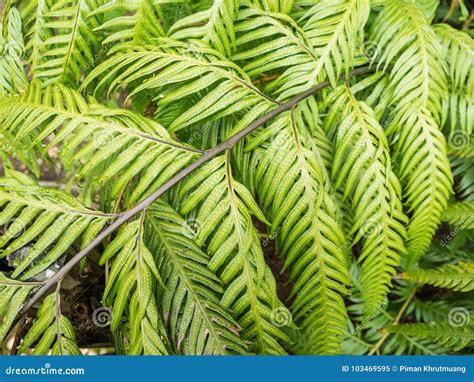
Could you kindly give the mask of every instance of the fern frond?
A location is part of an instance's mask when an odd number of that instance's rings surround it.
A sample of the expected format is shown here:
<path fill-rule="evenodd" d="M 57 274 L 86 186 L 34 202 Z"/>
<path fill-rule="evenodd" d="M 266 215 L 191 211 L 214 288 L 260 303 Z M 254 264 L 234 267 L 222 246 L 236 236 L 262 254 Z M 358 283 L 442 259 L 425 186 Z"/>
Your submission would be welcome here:
<path fill-rule="evenodd" d="M 400 255 L 405 253 L 404 240 L 406 236 L 405 225 L 408 221 L 402 210 L 400 185 L 392 170 L 388 143 L 382 128 L 376 120 L 374 112 L 369 106 L 355 98 L 348 86 L 344 86 L 340 96 L 334 103 L 335 110 L 331 114 L 339 115 L 340 122 L 330 119 L 326 122 L 331 129 L 330 135 L 334 136 L 335 150 L 332 171 L 335 187 L 343 190 L 344 199 L 350 198 L 353 211 L 354 221 L 351 233 L 356 233 L 353 244 L 361 242 L 362 246 L 358 262 L 361 262 L 361 289 L 366 307 L 365 314 L 370 315 L 381 306 L 391 284 L 391 280 L 400 262 Z"/>
<path fill-rule="evenodd" d="M 450 160 L 453 176 L 458 178 L 459 180 L 457 183 L 456 191 L 463 200 L 474 200 L 474 158 L 465 158 L 454 156 L 450 156 Z"/>
<path fill-rule="evenodd" d="M 450 166 L 447 156 L 445 139 L 428 110 L 420 109 L 407 118 L 403 123 L 399 135 L 394 143 L 395 151 L 395 159 L 400 181 L 404 185 L 405 203 L 412 214 L 408 228 L 408 239 L 407 248 L 413 261 L 426 251 L 441 220 L 441 214 L 446 209 L 448 197 L 452 192 L 452 178 Z"/>
<path fill-rule="evenodd" d="M 431 342 L 456 351 L 460 350 L 474 340 L 474 322 L 473 317 L 466 316 L 466 324 L 461 326 L 453 325 L 448 321 L 435 321 L 431 323 L 425 323 L 405 324 L 386 327 L 384 330 L 389 333 L 395 333 L 402 334 L 409 337 L 413 337 L 432 340 Z"/>
<path fill-rule="evenodd" d="M 440 0 L 409 0 L 414 4 L 422 11 L 429 22 L 431 22 L 434 18 L 436 14 L 436 12 L 440 4 Z"/>
<path fill-rule="evenodd" d="M 17 317 L 30 293 L 36 286 L 35 284 L 23 283 L 17 281 L 6 277 L 4 273 L 0 273 L 0 342 L 3 342 L 5 338 L 8 334 Z"/>
<path fill-rule="evenodd" d="M 195 13 L 178 21 L 170 28 L 169 33 L 170 37 L 179 40 L 187 40 L 198 39 L 203 41 L 211 47 L 225 56 L 229 57 L 235 49 L 235 44 L 234 21 L 236 17 L 239 6 L 240 0 L 215 0 L 210 8 L 204 11 Z"/>
<path fill-rule="evenodd" d="M 238 337 L 239 326 L 232 317 L 220 304 L 220 300 L 224 291 L 221 280 L 208 268 L 209 258 L 192 240 L 193 233 L 192 228 L 171 206 L 164 202 L 156 201 L 147 214 L 145 224 L 149 226 L 148 242 L 154 251 L 160 273 L 166 288 L 163 292 L 161 297 L 163 308 L 164 322 L 169 328 L 170 337 L 177 350 L 187 355 L 211 355 L 246 354 L 246 344 Z"/>
<path fill-rule="evenodd" d="M 290 325 L 291 319 L 281 325 L 274 318 L 277 308 L 284 309 L 276 294 L 276 286 L 272 273 L 265 263 L 258 235 L 253 225 L 251 215 L 264 222 L 265 218 L 247 189 L 241 184 L 234 180 L 228 157 L 218 157 L 202 167 L 183 183 L 179 191 L 180 210 L 183 215 L 193 214 L 197 227 L 197 244 L 205 247 L 210 257 L 208 268 L 221 278 L 225 286 L 225 291 L 220 303 L 232 312 L 242 329 L 241 338 L 250 342 L 250 350 L 262 354 L 286 354 L 279 342 L 290 342 L 287 336 L 279 327 Z"/>
<path fill-rule="evenodd" d="M 312 64 L 295 65 L 288 69 L 276 80 L 268 86 L 268 90 L 279 95 L 279 99 L 286 99 L 298 94 L 327 78 L 335 88 L 337 81 L 343 71 L 348 72 L 359 44 L 357 36 L 361 33 L 367 21 L 370 10 L 370 0 L 324 0 L 319 2 L 311 8 L 307 12 L 298 22 L 304 24 L 303 29 L 317 58 Z"/>
<path fill-rule="evenodd" d="M 30 329 L 25 336 L 18 350 L 19 355 L 27 353 L 30 348 L 34 347 L 33 355 L 46 355 L 51 351 L 51 355 L 80 355 L 82 354 L 77 345 L 75 335 L 74 329 L 71 323 L 61 312 L 59 305 L 59 297 L 55 292 L 45 298 Z"/>
<path fill-rule="evenodd" d="M 284 14 L 288 14 L 291 12 L 294 0 L 248 0 L 249 2 L 255 5 L 268 12 L 279 13 Z"/>
<path fill-rule="evenodd" d="M 459 262 L 458 264 L 451 264 L 443 266 L 439 268 L 431 269 L 420 269 L 416 271 L 403 273 L 402 276 L 405 279 L 412 280 L 442 288 L 448 288 L 454 291 L 467 292 L 474 290 L 474 263 Z"/>
<path fill-rule="evenodd" d="M 47 269 L 69 250 L 75 241 L 82 237 L 82 247 L 86 246 L 110 220 L 114 216 L 86 208 L 72 196 L 60 190 L 38 186 L 36 182 L 25 175 L 15 171 L 6 169 L 6 177 L 0 178 L 0 225 L 9 225 L 0 239 L 0 257 L 5 257 L 27 246 L 31 246 L 26 255 L 14 262 L 14 270 L 11 277 L 15 279 L 26 280 L 34 277 L 42 279 L 49 277 L 40 277 L 39 274 Z"/>
<path fill-rule="evenodd" d="M 1 23 L 0 26 L 0 95 L 10 95 L 21 92 L 27 87 L 27 80 L 25 71 L 21 59 L 24 53 L 25 48 L 22 31 L 22 23 L 20 15 L 17 9 L 13 7 L 8 11 L 8 22 L 5 32 Z"/>
<path fill-rule="evenodd" d="M 262 75 L 267 72 L 296 65 L 298 66 L 300 71 L 305 70 L 309 73 L 317 58 L 316 54 L 313 50 L 310 43 L 303 30 L 291 17 L 281 14 L 277 14 L 263 11 L 257 8 L 249 7 L 241 10 L 236 21 L 235 30 L 237 35 L 236 44 L 239 51 L 232 57 L 235 62 L 243 61 L 242 69 L 250 76 Z"/>
<path fill-rule="evenodd" d="M 89 17 L 100 16 L 105 20 L 94 27 L 94 32 L 104 32 L 107 36 L 102 43 L 105 47 L 110 47 L 107 52 L 114 53 L 131 46 L 142 46 L 152 44 L 155 38 L 165 36 L 163 25 L 164 18 L 160 3 L 167 2 L 173 2 L 173 0 L 166 1 L 146 0 L 109 0 L 104 2 L 90 13 Z"/>
<path fill-rule="evenodd" d="M 472 100 L 474 93 L 474 74 L 471 69 L 474 65 L 474 43 L 468 34 L 457 30 L 446 24 L 437 24 L 433 28 L 442 46 L 442 53 L 447 63 L 447 69 L 450 86 L 449 87 L 449 93 L 444 102 L 443 125 L 447 122 L 449 113 L 449 125 L 451 134 L 457 130 L 469 135 L 473 133 L 474 117 L 474 104 Z"/>
<path fill-rule="evenodd" d="M 394 123 L 402 124 L 404 119 L 414 110 L 418 108 L 426 108 L 438 123 L 442 112 L 442 101 L 447 91 L 447 82 L 442 61 L 439 54 L 441 47 L 426 18 L 417 6 L 407 0 L 395 0 L 385 3 L 382 11 L 376 19 L 371 34 L 371 40 L 378 44 L 373 60 L 378 61 L 378 65 L 386 67 L 390 64 L 394 64 L 390 74 L 390 86 L 393 90 L 392 104 L 396 104 L 396 115 Z M 391 28 L 386 27 L 391 24 Z"/>
<path fill-rule="evenodd" d="M 80 94 L 62 85 L 53 85 L 42 91 L 38 83 L 34 82 L 26 93 L 17 97 L 11 97 L 0 104 L 0 123 L 8 134 L 14 137 L 20 147 L 36 147 L 47 140 L 47 144 L 38 148 L 44 156 L 53 145 L 60 145 L 61 149 L 60 159 L 66 168 L 79 167 L 78 178 L 94 173 L 94 184 L 101 185 L 113 179 L 112 197 L 117 196 L 134 177 L 139 176 L 139 180 L 130 199 L 130 203 L 136 201 L 146 192 L 151 192 L 195 158 L 194 150 L 172 140 L 168 132 L 156 122 L 125 110 L 107 108 L 94 102 L 88 104 Z M 106 168 L 99 167 L 106 163 Z"/>
<path fill-rule="evenodd" d="M 157 93 L 156 99 L 159 107 L 166 107 L 171 103 L 184 100 L 188 97 L 207 89 L 206 93 L 194 104 L 173 121 L 169 127 L 170 131 L 177 131 L 191 125 L 200 123 L 206 120 L 220 118 L 237 113 L 245 113 L 236 125 L 236 130 L 245 127 L 263 113 L 275 106 L 276 102 L 266 97 L 253 85 L 248 77 L 239 67 L 227 60 L 215 51 L 201 44 L 195 43 L 184 43 L 170 39 L 157 39 L 156 46 L 138 47 L 112 57 L 96 68 L 86 79 L 82 87 L 83 90 L 96 78 L 103 77 L 97 88 L 113 78 L 108 91 L 115 91 L 118 85 L 125 83 L 138 82 L 128 96 L 132 97 L 142 91 L 151 89 Z"/>
<path fill-rule="evenodd" d="M 474 228 L 474 201 L 467 201 L 461 202 L 453 203 L 449 205 L 447 210 L 442 214 L 443 221 L 446 221 L 458 230 L 465 229 L 470 229 Z"/>
<path fill-rule="evenodd" d="M 385 3 L 382 11 L 378 16 L 372 29 L 372 40 L 379 44 L 374 60 L 378 60 L 380 65 L 394 64 L 390 74 L 389 86 L 392 92 L 391 103 L 395 108 L 394 117 L 387 131 L 392 141 L 395 154 L 396 171 L 404 190 L 404 204 L 411 217 L 408 229 L 408 238 L 407 249 L 410 255 L 410 262 L 416 262 L 428 247 L 439 223 L 442 211 L 446 208 L 448 196 L 452 191 L 452 177 L 447 156 L 445 139 L 440 130 L 442 111 L 442 101 L 447 93 L 447 82 L 440 54 L 441 46 L 422 11 L 414 4 L 406 0 L 396 0 Z"/>
<path fill-rule="evenodd" d="M 349 282 L 344 234 L 338 222 L 339 215 L 337 201 L 331 189 L 324 156 L 312 138 L 318 128 L 314 121 L 314 110 L 316 106 L 314 100 L 298 106 L 295 111 L 282 114 L 247 146 L 248 151 L 267 140 L 268 144 L 262 152 L 254 176 L 257 194 L 263 208 L 271 218 L 272 224 L 270 234 L 275 237 L 281 251 L 285 258 L 284 268 L 290 267 L 290 278 L 294 283 L 292 293 L 294 300 L 292 307 L 293 320 L 301 327 L 308 340 L 308 351 L 315 354 L 336 354 L 340 352 L 340 346 L 346 330 L 347 318 L 343 297 L 347 293 L 346 286 Z"/>
<path fill-rule="evenodd" d="M 92 30 L 101 24 L 101 20 L 96 17 L 89 16 L 90 12 L 100 4 L 100 0 L 63 0 L 51 2 L 38 0 L 38 13 L 34 28 L 29 34 L 31 38 L 29 45 L 32 49 L 32 71 L 34 78 L 38 78 L 46 85 L 57 82 L 63 83 L 73 86 L 79 84 L 82 74 L 95 65 L 94 53 L 100 46 L 100 36 Z"/>
<path fill-rule="evenodd" d="M 106 306 L 112 306 L 112 319 L 109 326 L 115 334 L 119 329 L 124 330 L 128 337 L 128 345 L 125 351 L 126 355 L 165 355 L 169 353 L 167 335 L 157 306 L 156 295 L 157 283 L 162 283 L 153 255 L 144 241 L 143 213 L 141 219 L 131 222 L 121 229 L 116 237 L 106 248 L 100 260 L 101 266 L 110 260 L 112 264 L 103 297 L 103 301 Z"/>

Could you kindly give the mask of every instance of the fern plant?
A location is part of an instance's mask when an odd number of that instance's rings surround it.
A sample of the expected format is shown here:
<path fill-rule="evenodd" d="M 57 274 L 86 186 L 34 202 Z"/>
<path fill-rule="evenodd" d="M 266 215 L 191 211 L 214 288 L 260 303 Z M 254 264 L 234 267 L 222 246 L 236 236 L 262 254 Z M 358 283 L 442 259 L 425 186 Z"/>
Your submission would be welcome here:
<path fill-rule="evenodd" d="M 107 342 L 108 353 L 136 355 L 435 354 L 469 353 L 474 349 L 473 145 L 474 47 L 468 5 L 462 1 L 374 0 L 201 0 L 197 1 L 9 0 L 3 5 L 0 27 L 0 338 L 4 354 L 81 354 L 94 347 L 83 339 L 92 335 Z M 78 319 L 73 290 L 84 283 L 95 285 L 86 319 L 93 324 L 86 332 Z"/>

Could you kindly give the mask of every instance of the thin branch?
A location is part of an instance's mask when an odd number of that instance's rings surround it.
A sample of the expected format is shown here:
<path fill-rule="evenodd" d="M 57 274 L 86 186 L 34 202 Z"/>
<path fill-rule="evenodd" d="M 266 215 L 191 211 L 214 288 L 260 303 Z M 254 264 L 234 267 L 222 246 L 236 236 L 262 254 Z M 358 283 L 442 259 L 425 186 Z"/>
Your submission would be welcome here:
<path fill-rule="evenodd" d="M 86 256 L 108 236 L 133 217 L 142 211 L 145 210 L 162 195 L 202 165 L 226 150 L 232 148 L 235 144 L 258 128 L 266 123 L 282 112 L 289 110 L 300 102 L 330 85 L 329 81 L 325 81 L 316 85 L 310 89 L 296 96 L 287 102 L 278 106 L 267 114 L 259 118 L 247 127 L 213 148 L 204 152 L 200 158 L 178 173 L 166 182 L 157 190 L 142 201 L 120 216 L 109 226 L 103 231 L 82 250 L 72 258 L 33 295 L 31 299 L 27 300 L 19 312 L 18 316 L 14 321 L 13 326 L 23 316 L 27 313 L 29 309 L 69 272 Z M 341 79 L 345 79 L 351 77 L 376 72 L 376 66 L 365 66 L 349 71 L 347 75 L 342 76 Z"/>

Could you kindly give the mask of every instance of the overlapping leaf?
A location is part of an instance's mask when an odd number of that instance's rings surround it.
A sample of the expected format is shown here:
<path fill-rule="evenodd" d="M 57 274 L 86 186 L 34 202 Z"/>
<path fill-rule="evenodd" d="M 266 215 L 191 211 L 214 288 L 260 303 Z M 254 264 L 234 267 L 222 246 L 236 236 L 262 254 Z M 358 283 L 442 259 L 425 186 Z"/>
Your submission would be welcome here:
<path fill-rule="evenodd" d="M 156 255 L 159 271 L 166 288 L 160 294 L 165 324 L 169 329 L 171 339 L 177 351 L 187 355 L 211 355 L 242 354 L 246 353 L 246 345 L 239 337 L 239 327 L 227 310 L 222 307 L 220 303 L 224 289 L 221 281 L 212 270 L 208 269 L 210 259 L 193 241 L 194 232 L 185 220 L 170 206 L 165 202 L 157 201 L 147 214 L 146 223 L 149 228 L 147 232 L 147 240 Z"/>
<path fill-rule="evenodd" d="M 250 350 L 262 354 L 286 354 L 280 343 L 289 341 L 287 335 L 283 333 L 278 324 L 274 319 L 276 309 L 283 308 L 277 297 L 275 281 L 271 272 L 265 262 L 257 231 L 252 224 L 251 214 L 263 221 L 267 221 L 247 189 L 233 178 L 228 157 L 218 157 L 202 167 L 180 187 L 177 201 L 184 216 L 192 212 L 197 226 L 197 243 L 204 246 L 211 258 L 207 267 L 221 278 L 225 286 L 225 291 L 220 303 L 232 312 L 242 329 L 241 337 L 252 345 Z M 281 325 L 291 325 L 291 319 Z"/>
<path fill-rule="evenodd" d="M 70 249 L 76 240 L 82 238 L 82 247 L 88 244 L 110 220 L 115 215 L 110 215 L 84 207 L 81 203 L 67 193 L 56 189 L 41 187 L 33 180 L 21 173 L 7 169 L 5 177 L 0 178 L 0 226 L 4 226 L 4 232 L 0 239 L 0 257 L 11 256 L 14 269 L 11 277 L 25 280 L 35 277 L 43 280 L 51 275 L 47 269 Z M 22 256 L 14 254 L 22 248 L 26 248 L 26 253 Z"/>

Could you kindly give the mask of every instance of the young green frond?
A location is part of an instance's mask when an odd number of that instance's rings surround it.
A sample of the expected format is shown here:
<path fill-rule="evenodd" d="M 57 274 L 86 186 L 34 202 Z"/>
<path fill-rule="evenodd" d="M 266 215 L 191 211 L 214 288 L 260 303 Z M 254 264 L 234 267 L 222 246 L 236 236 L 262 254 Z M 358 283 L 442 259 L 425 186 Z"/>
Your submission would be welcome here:
<path fill-rule="evenodd" d="M 236 320 L 243 329 L 241 335 L 242 339 L 252 344 L 249 350 L 261 354 L 270 354 L 277 355 L 286 353 L 279 342 L 289 342 L 289 338 L 279 327 L 291 325 L 291 319 L 281 325 L 274 317 L 283 307 L 276 294 L 275 279 L 265 262 L 258 234 L 252 223 L 252 215 L 265 222 L 265 218 L 247 189 L 233 178 L 229 158 L 218 157 L 202 167 L 186 180 L 179 189 L 177 199 L 182 215 L 193 216 L 197 225 L 196 240 L 199 246 L 205 246 L 210 258 L 208 268 L 221 278 L 226 288 L 220 303 L 232 312 Z"/>
<path fill-rule="evenodd" d="M 402 276 L 405 279 L 412 280 L 442 288 L 448 288 L 454 291 L 467 292 L 474 290 L 474 263 L 459 262 L 458 264 L 449 264 L 439 268 L 431 269 L 420 269 L 416 271 L 403 273 Z"/>
<path fill-rule="evenodd" d="M 158 310 L 156 297 L 158 284 L 163 285 L 152 253 L 144 242 L 143 213 L 141 219 L 133 221 L 121 229 L 116 237 L 106 248 L 99 263 L 104 264 L 108 261 L 112 262 L 110 273 L 107 282 L 103 297 L 103 303 L 107 306 L 112 306 L 112 318 L 110 325 L 112 332 L 117 335 L 119 331 L 125 333 L 128 345 L 124 352 L 129 355 L 165 355 L 169 353 L 168 341 L 165 328 Z"/>
<path fill-rule="evenodd" d="M 235 44 L 234 21 L 236 17 L 239 6 L 240 0 L 215 0 L 210 8 L 204 11 L 195 13 L 178 21 L 170 28 L 169 33 L 170 37 L 180 40 L 192 40 L 196 39 L 201 40 L 225 56 L 229 57 L 235 49 Z"/>
<path fill-rule="evenodd" d="M 50 351 L 52 355 L 80 355 L 82 354 L 77 345 L 75 335 L 74 329 L 70 321 L 62 314 L 59 305 L 59 296 L 54 293 L 45 298 L 37 314 L 35 321 L 23 339 L 23 341 L 18 349 L 18 354 L 28 354 L 29 349 L 33 348 L 32 355 L 47 355 Z"/>
<path fill-rule="evenodd" d="M 405 204 L 411 216 L 407 231 L 408 237 L 407 249 L 410 255 L 411 261 L 416 261 L 426 251 L 441 220 L 442 213 L 447 207 L 448 198 L 452 191 L 452 176 L 446 150 L 446 142 L 430 112 L 426 109 L 422 108 L 414 112 L 403 121 L 399 133 L 393 143 L 395 153 L 394 160 L 397 164 L 396 169 L 400 181 L 404 187 Z"/>
<path fill-rule="evenodd" d="M 474 44 L 472 40 L 468 35 L 457 30 L 446 24 L 437 24 L 433 28 L 442 45 L 442 53 L 447 63 L 447 70 L 449 82 L 449 93 L 444 99 L 442 127 L 449 121 L 449 128 L 452 135 L 457 130 L 462 132 L 467 136 L 473 133 L 474 119 L 474 104 L 471 99 L 474 95 L 474 73 L 471 69 L 474 65 Z"/>
<path fill-rule="evenodd" d="M 395 108 L 394 117 L 390 124 L 388 131 L 395 149 L 396 172 L 404 189 L 404 204 L 411 217 L 408 229 L 408 239 L 407 249 L 414 262 L 426 251 L 439 223 L 442 211 L 446 208 L 448 196 L 451 192 L 452 177 L 446 151 L 446 141 L 440 130 L 442 111 L 442 102 L 447 93 L 447 81 L 443 64 L 439 54 L 441 47 L 423 12 L 415 5 L 406 0 L 395 0 L 386 3 L 382 11 L 378 16 L 372 29 L 372 39 L 378 43 L 377 50 L 374 60 L 385 67 L 393 63 L 389 85 L 392 92 L 392 104 Z M 389 23 L 392 27 L 386 28 Z"/>
<path fill-rule="evenodd" d="M 199 43 L 185 43 L 171 39 L 158 39 L 155 46 L 137 47 L 115 55 L 93 70 L 82 85 L 83 91 L 97 78 L 102 78 L 97 87 L 99 88 L 110 80 L 109 93 L 116 90 L 120 84 L 133 84 L 129 98 L 145 90 L 154 90 L 158 107 L 166 107 L 175 102 L 181 102 L 188 97 L 205 91 L 205 95 L 173 121 L 169 127 L 169 131 L 178 131 L 188 126 L 238 113 L 246 112 L 237 124 L 236 129 L 245 127 L 259 116 L 278 104 L 262 94 L 251 82 L 245 73 L 237 66 L 215 51 Z"/>
<path fill-rule="evenodd" d="M 39 186 L 36 182 L 22 173 L 7 169 L 5 177 L 0 178 L 0 226 L 7 225 L 7 229 L 0 238 L 0 257 L 10 256 L 14 269 L 11 277 L 26 280 L 34 278 L 41 281 L 53 274 L 57 270 L 48 269 L 70 249 L 75 241 L 82 237 L 82 247 L 88 244 L 110 220 L 114 216 L 86 208 L 72 196 L 60 190 Z M 16 252 L 23 248 L 27 251 L 22 255 Z"/>
<path fill-rule="evenodd" d="M 342 190 L 344 199 L 350 198 L 354 220 L 351 233 L 355 235 L 353 245 L 361 241 L 362 247 L 358 260 L 361 264 L 361 288 L 366 307 L 365 314 L 369 315 L 379 308 L 385 298 L 391 284 L 391 280 L 400 262 L 400 255 L 405 253 L 404 240 L 406 236 L 405 224 L 408 220 L 402 211 L 401 190 L 398 180 L 392 170 L 388 142 L 381 127 L 377 121 L 373 110 L 366 104 L 357 100 L 349 88 L 346 86 L 341 89 L 339 99 L 334 101 L 334 109 L 330 114 L 333 118 L 326 121 L 330 128 L 329 133 L 333 138 L 335 149 L 332 171 L 333 182 L 336 188 Z"/>
<path fill-rule="evenodd" d="M 429 323 L 425 323 L 405 324 L 386 327 L 384 330 L 389 333 L 397 333 L 412 337 L 431 340 L 431 342 L 456 351 L 460 350 L 466 346 L 474 340 L 474 321 L 473 317 L 466 316 L 466 323 L 462 325 L 448 321 L 436 321 Z"/>
<path fill-rule="evenodd" d="M 169 2 L 173 2 L 173 0 L 164 1 L 146 0 L 100 0 L 101 4 L 90 13 L 88 17 L 101 17 L 105 20 L 93 28 L 94 33 L 105 33 L 106 37 L 102 43 L 104 47 L 102 49 L 109 47 L 108 52 L 113 53 L 127 48 L 131 46 L 143 46 L 153 43 L 154 38 L 162 37 L 166 34 L 163 27 L 164 19 L 160 3 Z"/>
<path fill-rule="evenodd" d="M 280 116 L 249 144 L 248 149 L 253 149 L 255 145 L 267 143 L 260 159 L 254 176 L 257 194 L 262 206 L 271 218 L 272 225 L 270 233 L 275 237 L 281 251 L 285 256 L 285 268 L 290 267 L 290 277 L 294 284 L 292 292 L 294 299 L 292 306 L 292 314 L 296 324 L 301 327 L 308 340 L 309 351 L 313 354 L 336 354 L 340 352 L 340 346 L 346 330 L 347 316 L 342 295 L 347 293 L 346 286 L 349 282 L 344 234 L 338 221 L 339 216 L 336 198 L 331 190 L 324 158 L 312 136 L 319 128 L 313 118 L 315 104 L 310 102 L 298 106 L 295 111 L 285 113 Z"/>
<path fill-rule="evenodd" d="M 240 328 L 238 324 L 220 303 L 224 290 L 221 280 L 208 267 L 210 258 L 193 242 L 194 231 L 188 224 L 171 206 L 164 202 L 158 200 L 148 212 L 146 218 L 146 241 L 155 252 L 159 271 L 164 284 L 166 288 L 159 294 L 164 318 L 164 324 L 169 328 L 170 338 L 176 350 L 187 355 L 210 355 L 243 354 L 247 352 L 246 345 L 239 337 Z"/>

